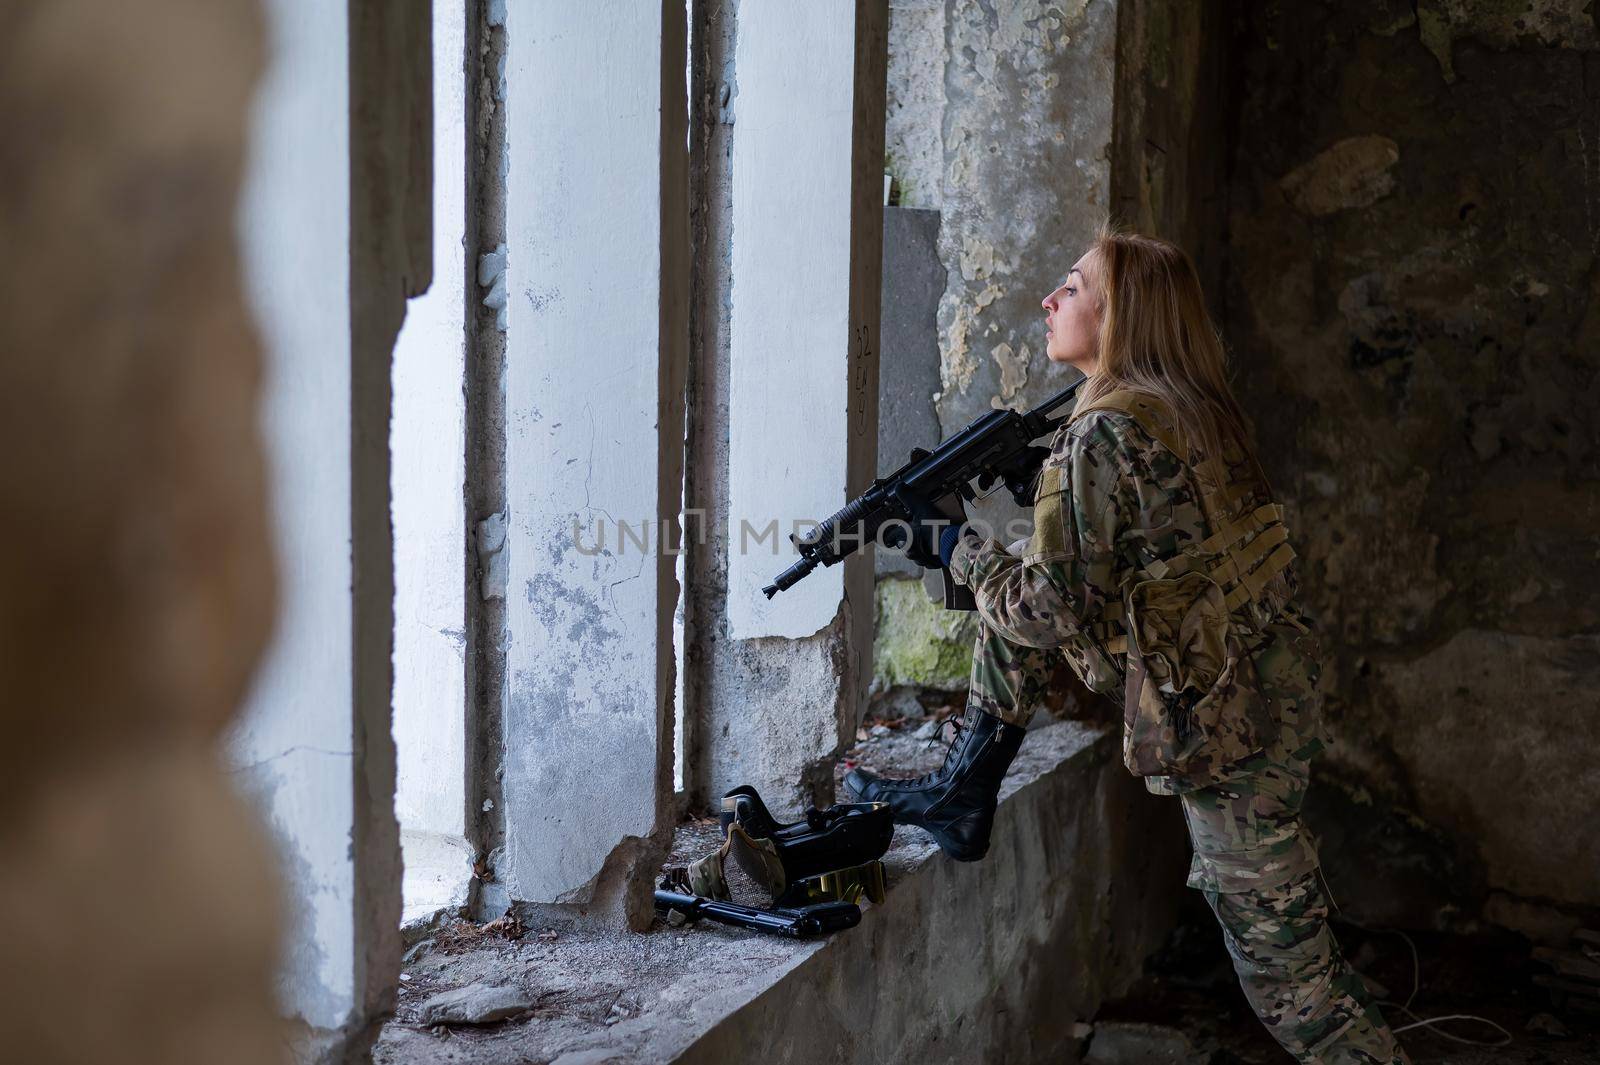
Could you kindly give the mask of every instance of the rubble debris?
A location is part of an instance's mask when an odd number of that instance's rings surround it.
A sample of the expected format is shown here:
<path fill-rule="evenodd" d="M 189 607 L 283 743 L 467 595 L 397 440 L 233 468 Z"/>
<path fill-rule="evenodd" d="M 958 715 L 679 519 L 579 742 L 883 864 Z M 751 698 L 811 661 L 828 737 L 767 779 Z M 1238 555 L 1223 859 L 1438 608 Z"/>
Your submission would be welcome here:
<path fill-rule="evenodd" d="M 1185 1034 L 1177 1029 L 1155 1024 L 1113 1021 L 1100 1023 L 1094 1026 L 1086 1059 L 1087 1065 L 1206 1065 L 1211 1059 L 1211 1054 L 1199 1051 Z"/>
<path fill-rule="evenodd" d="M 1535 947 L 1533 954 L 1535 959 L 1548 965 L 1558 974 L 1600 984 L 1600 961 L 1592 959 L 1580 951 L 1572 951 L 1546 947 Z"/>
<path fill-rule="evenodd" d="M 1555 974 L 1535 974 L 1532 982 L 1551 991 L 1551 1002 L 1559 1009 L 1569 1005 L 1588 1011 L 1600 1010 L 1600 932 L 1588 929 L 1579 929 L 1573 933 L 1571 948 L 1536 947 L 1533 952 L 1534 959 L 1550 967 Z"/>
<path fill-rule="evenodd" d="M 440 993 L 427 1000 L 421 1007 L 420 1023 L 426 1026 L 453 1025 L 484 1025 L 496 1023 L 524 1013 L 534 1006 L 533 998 L 523 990 L 514 986 L 474 984 L 465 987 Z"/>
<path fill-rule="evenodd" d="M 1525 1027 L 1527 1031 L 1560 1039 L 1569 1038 L 1571 1034 L 1569 1029 L 1557 1018 L 1551 1014 L 1542 1012 L 1530 1017 Z"/>
<path fill-rule="evenodd" d="M 468 920 L 458 918 L 448 921 L 436 931 L 433 942 L 439 953 L 452 954 L 475 949 L 483 944 L 485 940 L 498 939 L 513 941 L 521 939 L 527 930 L 520 917 L 513 912 L 509 912 L 503 916 L 481 925 Z"/>
<path fill-rule="evenodd" d="M 615 1049 L 604 1048 L 564 1052 L 560 1057 L 551 1062 L 551 1065 L 600 1065 L 615 1060 L 619 1052 Z"/>

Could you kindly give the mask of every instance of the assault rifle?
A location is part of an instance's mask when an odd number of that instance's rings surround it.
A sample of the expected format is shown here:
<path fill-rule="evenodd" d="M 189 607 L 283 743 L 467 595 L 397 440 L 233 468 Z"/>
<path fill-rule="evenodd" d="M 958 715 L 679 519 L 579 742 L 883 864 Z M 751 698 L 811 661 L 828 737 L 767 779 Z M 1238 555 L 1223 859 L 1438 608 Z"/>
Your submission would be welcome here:
<path fill-rule="evenodd" d="M 665 883 L 654 892 L 655 911 L 668 920 L 675 910 L 686 923 L 703 919 L 792 938 L 807 938 L 854 927 L 861 921 L 861 910 L 855 903 L 832 901 L 791 908 L 761 909 L 727 901 L 715 900 L 671 889 Z"/>
<path fill-rule="evenodd" d="M 957 497 L 969 502 L 1003 482 L 1021 507 L 1031 506 L 1037 475 L 1049 450 L 1033 442 L 1055 430 L 1068 416 L 1081 380 L 1030 411 L 994 410 L 980 417 L 932 451 L 914 450 L 909 461 L 889 476 L 875 480 L 869 489 L 803 536 L 790 536 L 801 557 L 763 590 L 768 599 L 789 588 L 820 566 L 833 566 L 884 534 L 899 533 L 899 544 L 914 517 L 900 500 L 902 491 L 931 501 L 938 510 L 952 517 L 959 512 Z M 950 609 L 976 609 L 969 591 L 944 576 L 944 605 Z"/>

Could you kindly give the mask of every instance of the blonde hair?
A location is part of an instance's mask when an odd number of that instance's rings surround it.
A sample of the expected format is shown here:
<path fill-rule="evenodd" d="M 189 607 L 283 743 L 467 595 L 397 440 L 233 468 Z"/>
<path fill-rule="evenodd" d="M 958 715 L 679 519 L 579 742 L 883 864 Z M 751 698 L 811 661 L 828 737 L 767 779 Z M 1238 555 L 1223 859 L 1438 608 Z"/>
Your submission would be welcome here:
<path fill-rule="evenodd" d="M 1092 245 L 1093 267 L 1087 280 L 1100 301 L 1098 371 L 1082 388 L 1077 408 L 1084 411 L 1112 392 L 1127 391 L 1152 395 L 1171 410 L 1184 437 L 1203 453 L 1208 474 L 1221 484 L 1223 466 L 1233 448 L 1266 486 L 1250 426 L 1227 380 L 1227 352 L 1209 315 L 1194 264 L 1182 249 L 1164 240 L 1126 232 L 1107 221 L 1100 228 Z"/>

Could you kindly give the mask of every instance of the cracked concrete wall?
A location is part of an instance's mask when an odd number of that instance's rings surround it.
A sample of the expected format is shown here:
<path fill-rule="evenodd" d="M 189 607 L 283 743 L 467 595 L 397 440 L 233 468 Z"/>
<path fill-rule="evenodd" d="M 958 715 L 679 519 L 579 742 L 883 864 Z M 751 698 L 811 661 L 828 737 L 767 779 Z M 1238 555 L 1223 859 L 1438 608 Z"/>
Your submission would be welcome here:
<path fill-rule="evenodd" d="M 1581 0 L 1498 3 L 1392 2 L 1370 5 L 1253 3 L 1239 43 L 1243 83 L 1230 198 L 1231 258 L 1227 332 L 1237 352 L 1242 398 L 1257 422 L 1270 475 L 1292 509 L 1308 603 L 1325 630 L 1330 717 L 1339 742 L 1309 809 L 1343 908 L 1365 920 L 1426 925 L 1483 913 L 1500 922 L 1552 929 L 1569 919 L 1549 909 L 1600 904 L 1600 827 L 1591 808 L 1600 783 L 1592 753 L 1600 742 L 1591 684 L 1600 620 L 1593 595 L 1600 445 L 1595 399 L 1600 356 L 1600 65 L 1593 11 Z"/>
<path fill-rule="evenodd" d="M 671 744 L 675 661 L 672 622 L 678 592 L 673 553 L 682 488 L 684 367 L 687 339 L 686 173 L 683 83 L 684 13 L 676 4 L 632 2 L 625 17 L 599 19 L 590 8 L 531 1 L 507 6 L 507 76 L 506 429 L 508 696 L 503 719 L 506 850 L 493 872 L 512 898 L 529 903 L 606 906 L 620 901 L 631 920 L 649 921 L 649 878 L 659 864 L 661 836 L 671 829 Z"/>
<path fill-rule="evenodd" d="M 230 784 L 217 749 L 268 638 L 275 599 L 262 446 L 255 415 L 261 380 L 261 350 L 244 294 L 235 228 L 251 97 L 265 57 L 265 26 L 255 2 L 158 0 L 136 6 L 65 0 L 48 4 L 6 4 L 0 75 L 0 119 L 12 134 L 0 148 L 0 277 L 7 308 L 0 320 L 0 480 L 8 518 L 0 527 L 0 715 L 8 740 L 0 754 L 0 899 L 9 913 L 0 1001 L 7 1060 L 89 1065 L 94 1062 L 267 1065 L 280 1060 L 282 1034 L 271 994 L 282 907 L 266 829 Z"/>
<path fill-rule="evenodd" d="M 350 838 L 354 875 L 356 1011 L 345 1040 L 323 1060 L 362 1061 L 385 1016 L 392 1012 L 401 963 L 402 857 L 395 805 L 398 769 L 393 730 L 395 572 L 389 431 L 393 408 L 393 353 L 410 299 L 427 291 L 433 280 L 433 172 L 432 13 L 430 0 L 353 0 L 348 4 L 350 137 L 350 527 L 354 818 Z"/>
<path fill-rule="evenodd" d="M 350 164 L 350 398 L 352 669 L 354 821 L 350 837 L 354 870 L 356 1015 L 344 1044 L 328 1056 L 340 1060 L 363 1059 L 384 1017 L 392 1011 L 400 966 L 403 865 L 395 807 L 397 760 L 393 736 L 394 564 L 389 427 L 393 409 L 393 351 L 410 299 L 426 291 L 433 280 L 432 23 L 430 0 L 354 0 L 349 4 Z"/>
<path fill-rule="evenodd" d="M 832 760 L 855 726 L 868 675 L 872 560 L 861 555 L 837 570 L 819 571 L 767 610 L 758 589 L 793 559 L 785 542 L 777 555 L 740 533 L 741 518 L 761 530 L 770 519 L 824 518 L 871 482 L 875 459 L 886 3 L 864 0 L 808 10 L 808 32 L 822 49 L 810 70 L 794 61 L 792 25 L 759 6 L 747 24 L 740 5 L 720 0 L 695 6 L 691 221 L 695 240 L 688 475 L 684 504 L 690 509 L 685 606 L 685 740 L 690 802 L 707 803 L 735 784 L 750 783 L 784 815 L 832 798 Z M 803 84 L 821 78 L 837 107 L 811 117 L 808 133 L 828 182 L 798 184 L 784 125 L 785 84 Z M 759 326 L 771 307 L 789 317 L 806 310 L 805 292 L 818 295 L 815 326 L 765 352 Z M 798 275 L 753 228 L 759 220 L 808 263 L 834 262 L 832 270 Z M 740 374 L 740 360 L 783 359 L 759 375 Z M 827 331 L 815 345 L 795 344 L 818 327 Z M 743 388 L 739 408 L 729 402 Z"/>
<path fill-rule="evenodd" d="M 946 285 L 945 271 L 936 251 L 941 216 L 936 210 L 896 207 L 884 208 L 880 367 L 878 395 L 877 464 L 879 476 L 886 476 L 906 463 L 913 448 L 931 448 L 941 435 L 933 397 L 940 391 L 937 307 Z M 921 570 L 898 551 L 875 551 L 875 575 L 918 576 Z"/>

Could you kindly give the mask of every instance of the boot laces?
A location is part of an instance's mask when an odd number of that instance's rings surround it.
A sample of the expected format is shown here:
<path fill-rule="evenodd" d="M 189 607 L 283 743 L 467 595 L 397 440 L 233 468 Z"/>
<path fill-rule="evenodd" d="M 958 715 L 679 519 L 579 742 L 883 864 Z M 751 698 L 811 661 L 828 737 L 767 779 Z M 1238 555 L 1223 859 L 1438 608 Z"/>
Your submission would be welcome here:
<path fill-rule="evenodd" d="M 945 755 L 939 769 L 915 778 L 907 783 L 916 786 L 925 786 L 941 778 L 946 767 L 960 745 L 966 726 L 961 716 L 953 716 L 943 721 L 923 749 L 929 750 L 943 742 L 945 746 Z M 949 739 L 940 739 L 946 725 L 950 727 Z"/>
<path fill-rule="evenodd" d="M 961 717 L 957 716 L 952 716 L 943 720 L 928 741 L 923 750 L 931 749 L 942 742 L 946 744 L 946 758 L 948 758 L 958 744 L 962 733 L 966 727 Z M 949 739 L 940 739 L 947 725 L 951 731 Z"/>

